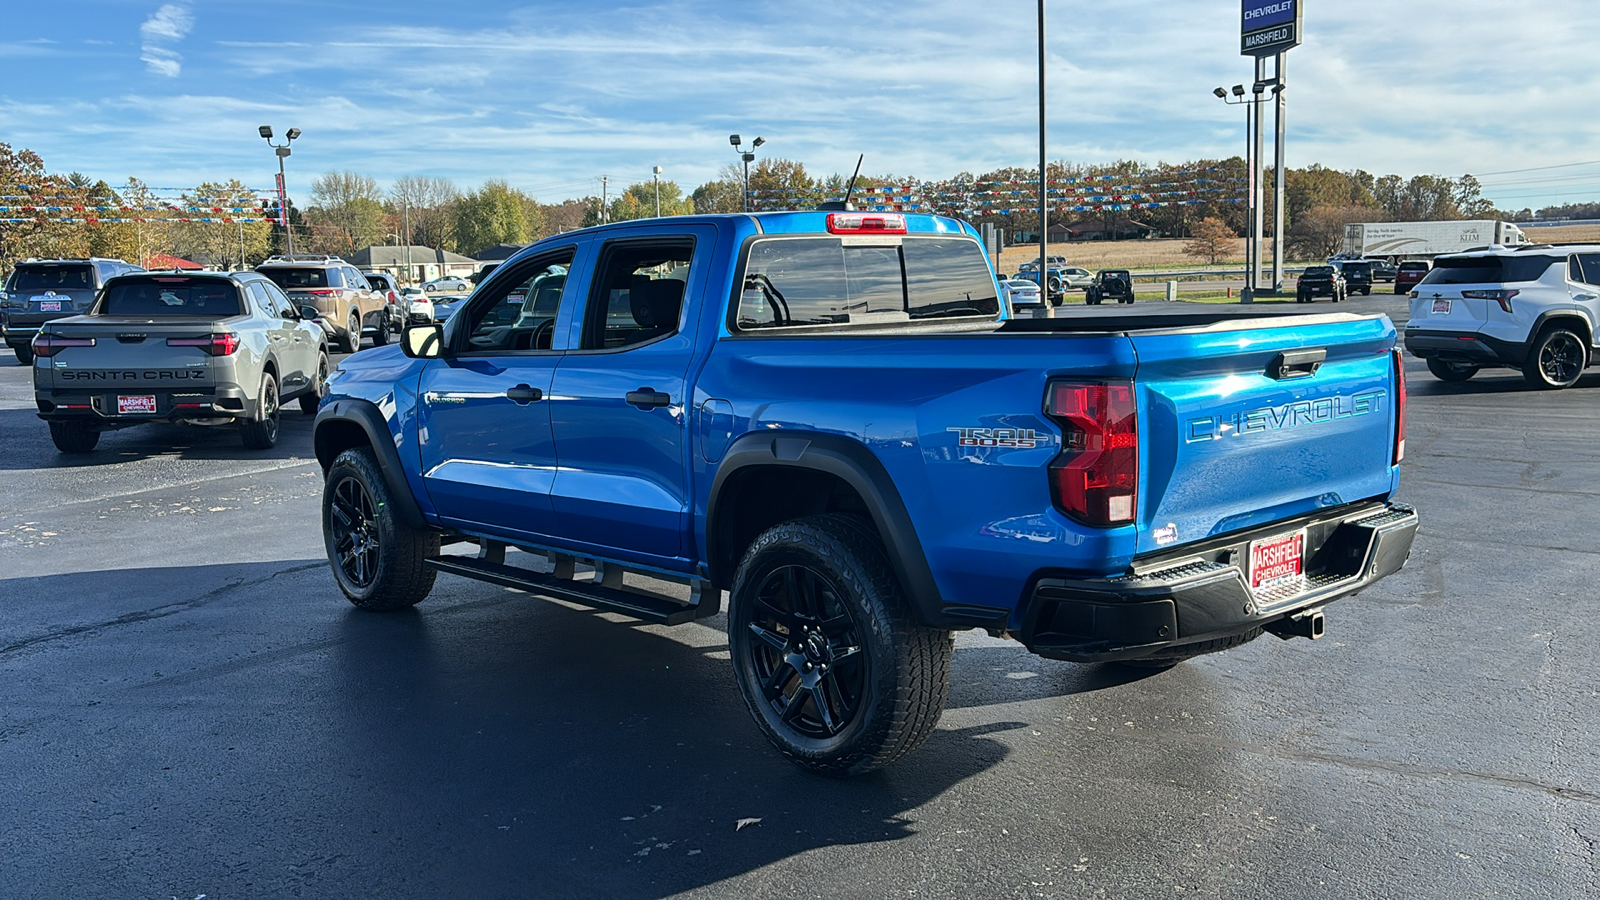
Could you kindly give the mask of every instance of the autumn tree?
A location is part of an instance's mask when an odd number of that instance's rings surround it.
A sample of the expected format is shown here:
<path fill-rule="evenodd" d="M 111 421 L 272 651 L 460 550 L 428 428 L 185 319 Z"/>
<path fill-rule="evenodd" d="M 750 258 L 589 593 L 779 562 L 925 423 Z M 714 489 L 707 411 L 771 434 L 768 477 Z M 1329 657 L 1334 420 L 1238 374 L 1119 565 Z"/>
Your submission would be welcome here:
<path fill-rule="evenodd" d="M 1368 207 L 1352 206 L 1319 206 L 1302 213 L 1286 231 L 1286 251 L 1289 258 L 1303 260 L 1325 258 L 1342 250 L 1345 224 L 1355 222 L 1372 221 L 1374 210 Z"/>
<path fill-rule="evenodd" d="M 454 229 L 460 252 L 474 253 L 499 243 L 528 244 L 542 228 L 542 214 L 535 200 L 501 180 L 489 180 L 478 190 L 465 194 L 455 203 Z"/>
<path fill-rule="evenodd" d="M 454 234 L 455 206 L 462 194 L 455 184 L 447 179 L 434 177 L 406 176 L 396 180 L 389 192 L 390 213 L 399 217 L 400 231 L 404 232 L 408 221 L 411 232 L 405 237 L 409 243 L 453 251 L 458 249 Z"/>
<path fill-rule="evenodd" d="M 382 242 L 385 235 L 382 196 L 374 179 L 351 171 L 329 173 L 314 180 L 311 189 L 313 206 L 305 212 L 311 230 L 306 250 L 344 255 L 352 254 L 358 249 Z"/>
<path fill-rule="evenodd" d="M 1183 252 L 1187 255 L 1206 259 L 1208 263 L 1214 265 L 1221 259 L 1232 254 L 1237 245 L 1237 234 L 1220 219 L 1215 217 L 1206 217 L 1193 227 L 1190 241 L 1183 247 Z"/>
<path fill-rule="evenodd" d="M 179 256 L 219 267 L 230 266 L 245 268 L 264 259 L 272 251 L 272 227 L 266 222 L 188 221 L 171 225 L 173 252 Z M 182 195 L 182 217 L 198 220 L 261 218 L 249 211 L 257 207 L 256 194 L 237 178 L 223 182 L 207 182 Z"/>
<path fill-rule="evenodd" d="M 612 201 L 608 209 L 608 221 L 623 221 L 653 217 L 656 215 L 656 191 L 659 186 L 660 216 L 688 215 L 696 211 L 692 201 L 682 196 L 681 190 L 674 181 L 645 181 L 631 185 Z"/>

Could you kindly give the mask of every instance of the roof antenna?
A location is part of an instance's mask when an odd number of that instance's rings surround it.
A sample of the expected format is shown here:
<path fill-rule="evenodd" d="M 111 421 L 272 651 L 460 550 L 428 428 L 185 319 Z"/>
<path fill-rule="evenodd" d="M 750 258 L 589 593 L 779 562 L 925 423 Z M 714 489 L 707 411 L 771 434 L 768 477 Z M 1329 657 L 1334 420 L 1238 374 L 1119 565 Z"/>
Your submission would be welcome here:
<path fill-rule="evenodd" d="M 817 209 L 825 211 L 853 211 L 854 209 L 850 202 L 853 191 L 864 157 L 864 153 L 858 156 L 858 162 L 854 173 L 847 186 L 845 197 L 842 201 L 827 201 L 818 205 Z"/>

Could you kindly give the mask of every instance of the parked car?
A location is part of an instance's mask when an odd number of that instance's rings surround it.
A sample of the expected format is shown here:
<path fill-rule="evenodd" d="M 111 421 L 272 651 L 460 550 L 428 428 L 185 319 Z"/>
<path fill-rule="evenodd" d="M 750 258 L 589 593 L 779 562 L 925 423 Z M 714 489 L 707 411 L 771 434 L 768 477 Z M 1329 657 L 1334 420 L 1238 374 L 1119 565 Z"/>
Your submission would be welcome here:
<path fill-rule="evenodd" d="M 469 279 L 452 276 L 446 276 L 424 283 L 423 290 L 427 293 L 441 293 L 445 292 L 456 293 L 467 293 L 474 287 Z"/>
<path fill-rule="evenodd" d="M 1426 361 L 1430 372 L 1445 382 L 1464 382 L 1482 368 L 1502 367 L 1520 369 L 1531 387 L 1554 390 L 1574 385 L 1594 359 L 1591 338 L 1600 326 L 1600 244 L 1559 246 L 1527 245 L 1517 250 L 1503 249 L 1441 256 L 1411 294 L 1410 317 L 1405 327 L 1405 349 Z"/>
<path fill-rule="evenodd" d="M 432 321 L 441 322 L 446 322 L 467 298 L 464 294 L 443 294 L 432 297 Z"/>
<path fill-rule="evenodd" d="M 1359 293 L 1363 295 L 1370 295 L 1373 282 L 1371 261 L 1362 258 L 1330 259 L 1330 265 L 1339 271 L 1342 278 L 1346 297 L 1351 293 Z"/>
<path fill-rule="evenodd" d="M 87 314 L 47 322 L 35 338 L 34 390 L 40 417 L 48 422 L 53 442 L 65 454 L 93 451 L 101 432 L 154 422 L 237 427 L 246 448 L 267 450 L 278 441 L 280 403 L 295 399 L 304 413 L 315 413 L 331 372 L 326 339 L 313 307 L 298 308 L 276 284 L 255 272 L 138 273 L 111 278 Z"/>
<path fill-rule="evenodd" d="M 1296 293 L 1296 302 L 1302 303 L 1311 302 L 1318 296 L 1330 296 L 1335 303 L 1346 299 L 1346 286 L 1340 270 L 1332 265 L 1307 266 L 1299 277 Z"/>
<path fill-rule="evenodd" d="M 1401 568 L 1417 531 L 1416 511 L 1393 501 L 1404 444 L 1403 385 L 1393 326 L 1385 316 L 1269 316 L 1243 306 L 1005 321 L 986 253 L 970 223 L 926 215 L 810 211 L 632 220 L 550 237 L 513 255 L 444 323 L 408 327 L 401 344 L 345 359 L 315 424 L 313 443 L 325 476 L 322 519 L 331 579 L 359 609 L 406 610 L 427 597 L 442 571 L 671 627 L 726 614 L 733 678 L 759 730 L 784 756 L 832 776 L 868 772 L 909 754 L 934 732 L 950 687 L 955 630 L 986 629 L 1047 658 L 1165 668 L 1271 634 L 1320 637 L 1327 607 Z M 1314 686 L 1322 677 L 1300 653 L 1292 681 Z M 643 572 L 676 588 L 650 592 L 634 577 Z M 440 553 L 459 541 L 477 544 L 475 553 Z"/>
<path fill-rule="evenodd" d="M 355 267 L 336 256 L 303 254 L 271 256 L 255 269 L 277 284 L 297 306 L 311 306 L 317 310 L 344 352 L 351 353 L 357 350 L 364 335 L 371 335 L 374 346 L 386 344 L 391 333 L 386 299 L 372 288 Z"/>
<path fill-rule="evenodd" d="M 1000 286 L 1003 298 L 1013 312 L 1021 311 L 1029 314 L 1044 308 L 1044 302 L 1037 284 L 1033 281 L 1021 278 L 1008 278 L 1000 281 Z"/>
<path fill-rule="evenodd" d="M 1123 269 L 1108 269 L 1097 272 L 1092 283 L 1086 291 L 1086 303 L 1090 305 L 1100 305 L 1108 298 L 1120 303 L 1132 304 L 1136 301 L 1131 272 Z"/>
<path fill-rule="evenodd" d="M 1059 269 L 1050 269 L 1041 279 L 1041 271 L 1035 266 L 1030 268 L 1025 266 L 1016 274 L 1015 279 L 1029 281 L 1037 287 L 1045 288 L 1048 301 L 1051 306 L 1060 306 L 1064 301 L 1065 283 Z"/>
<path fill-rule="evenodd" d="M 90 308 L 98 292 L 109 279 L 125 273 L 144 271 L 138 266 L 119 259 L 95 258 L 61 258 L 45 259 L 29 258 L 17 264 L 0 288 L 0 332 L 22 366 L 33 363 L 32 340 L 45 322 L 80 314 Z"/>
<path fill-rule="evenodd" d="M 1403 261 L 1398 264 L 1394 284 L 1394 291 L 1397 295 L 1406 293 L 1415 287 L 1427 274 L 1431 267 L 1429 261 Z"/>
<path fill-rule="evenodd" d="M 1386 258 L 1367 257 L 1366 259 L 1371 265 L 1372 282 L 1394 282 L 1397 271 L 1397 266 Z"/>
<path fill-rule="evenodd" d="M 397 282 L 393 276 L 387 273 L 374 271 L 362 271 L 361 273 L 371 288 L 384 298 L 388 317 L 388 330 L 390 334 L 397 335 L 401 332 L 409 320 L 409 303 L 400 290 Z"/>
<path fill-rule="evenodd" d="M 1073 290 L 1086 291 L 1094 284 L 1095 278 L 1094 274 L 1081 267 L 1064 267 L 1058 270 L 1065 290 Z"/>

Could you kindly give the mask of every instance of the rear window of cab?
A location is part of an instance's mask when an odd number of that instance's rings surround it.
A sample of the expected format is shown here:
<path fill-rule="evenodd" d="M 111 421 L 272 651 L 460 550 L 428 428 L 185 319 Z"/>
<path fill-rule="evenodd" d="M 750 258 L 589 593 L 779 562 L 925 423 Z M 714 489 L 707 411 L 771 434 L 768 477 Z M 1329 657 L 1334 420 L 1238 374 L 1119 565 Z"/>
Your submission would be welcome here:
<path fill-rule="evenodd" d="M 112 282 L 106 289 L 98 311 L 98 315 L 143 317 L 186 316 L 223 317 L 241 315 L 242 308 L 237 288 L 231 281 L 213 278 L 153 277 L 128 279 Z"/>
<path fill-rule="evenodd" d="M 997 317 L 1000 309 L 995 282 L 979 244 L 968 238 L 907 236 L 862 238 L 829 236 L 759 238 L 750 247 L 743 271 L 735 327 L 741 331 L 810 326 L 891 325 L 932 319 Z"/>

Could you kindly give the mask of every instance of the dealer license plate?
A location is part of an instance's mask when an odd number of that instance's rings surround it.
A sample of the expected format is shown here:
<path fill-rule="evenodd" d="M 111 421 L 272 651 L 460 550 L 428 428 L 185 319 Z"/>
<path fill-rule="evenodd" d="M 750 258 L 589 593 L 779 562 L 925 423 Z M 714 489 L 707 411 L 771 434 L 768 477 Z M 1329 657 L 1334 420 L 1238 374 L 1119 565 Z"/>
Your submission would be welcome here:
<path fill-rule="evenodd" d="M 137 395 L 135 396 L 119 396 L 117 400 L 118 414 L 153 414 L 157 412 L 155 395 Z"/>
<path fill-rule="evenodd" d="M 1449 315 L 1451 311 L 1452 303 L 1451 299 L 1437 299 L 1432 302 L 1431 314 Z"/>
<path fill-rule="evenodd" d="M 1304 563 L 1306 536 L 1305 530 L 1293 533 L 1252 541 L 1249 548 L 1249 569 L 1248 574 L 1251 590 L 1258 593 L 1285 588 L 1303 587 L 1305 583 Z"/>
<path fill-rule="evenodd" d="M 61 311 L 61 305 L 60 301 L 40 301 L 40 310 L 46 312 Z"/>

